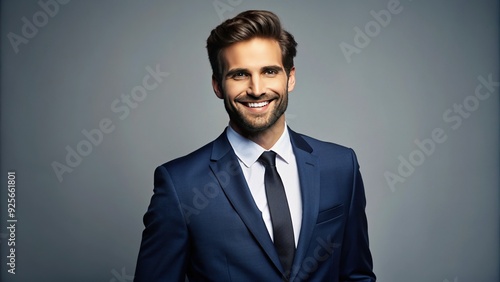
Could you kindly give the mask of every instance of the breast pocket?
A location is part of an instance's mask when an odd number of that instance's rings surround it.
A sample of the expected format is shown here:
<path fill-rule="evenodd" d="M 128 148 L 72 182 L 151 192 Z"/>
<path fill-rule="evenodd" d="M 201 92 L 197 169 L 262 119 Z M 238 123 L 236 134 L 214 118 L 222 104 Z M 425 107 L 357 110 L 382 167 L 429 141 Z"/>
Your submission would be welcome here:
<path fill-rule="evenodd" d="M 339 218 L 343 215 L 344 211 L 344 206 L 343 204 L 339 204 L 329 209 L 319 212 L 316 224 L 327 222 L 334 219 Z"/>

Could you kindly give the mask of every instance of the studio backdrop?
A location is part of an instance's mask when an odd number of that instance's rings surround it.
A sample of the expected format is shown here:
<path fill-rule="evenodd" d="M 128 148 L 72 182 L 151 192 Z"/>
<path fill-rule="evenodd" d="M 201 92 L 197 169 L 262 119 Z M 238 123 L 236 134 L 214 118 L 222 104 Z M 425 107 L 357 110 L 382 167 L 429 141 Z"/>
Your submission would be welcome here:
<path fill-rule="evenodd" d="M 153 191 L 153 171 L 158 165 L 191 152 L 220 135 L 229 121 L 222 102 L 215 96 L 211 87 L 211 71 L 204 43 L 212 29 L 224 20 L 250 8 L 274 11 L 299 44 L 296 65 L 296 87 L 290 94 L 286 117 L 288 125 L 296 131 L 353 148 L 358 156 L 366 190 L 370 243 L 374 261 L 374 270 L 381 282 L 437 282 L 500 281 L 499 148 L 499 2 L 492 0 L 468 1 L 395 0 L 355 1 L 244 0 L 132 1 L 7 0 L 1 2 L 1 129 L 0 259 L 1 281 L 132 281 L 143 228 L 142 219 Z"/>

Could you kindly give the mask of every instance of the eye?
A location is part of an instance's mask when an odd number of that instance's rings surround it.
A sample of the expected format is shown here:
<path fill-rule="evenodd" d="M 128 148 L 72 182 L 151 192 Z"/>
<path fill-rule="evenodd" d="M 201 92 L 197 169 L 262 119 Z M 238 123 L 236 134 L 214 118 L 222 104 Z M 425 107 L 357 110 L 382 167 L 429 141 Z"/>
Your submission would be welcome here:
<path fill-rule="evenodd" d="M 273 77 L 277 75 L 278 73 L 278 71 L 273 69 L 268 69 L 264 71 L 264 73 L 266 76 Z"/>
<path fill-rule="evenodd" d="M 233 74 L 232 73 L 231 78 L 232 78 L 236 80 L 241 80 L 247 77 L 248 76 L 247 73 L 243 72 L 237 72 Z"/>

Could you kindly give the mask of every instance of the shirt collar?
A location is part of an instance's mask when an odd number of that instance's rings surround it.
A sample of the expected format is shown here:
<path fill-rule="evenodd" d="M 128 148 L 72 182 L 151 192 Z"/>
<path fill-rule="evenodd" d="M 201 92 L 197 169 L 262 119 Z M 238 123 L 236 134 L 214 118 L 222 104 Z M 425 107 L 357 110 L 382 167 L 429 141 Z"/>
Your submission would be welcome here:
<path fill-rule="evenodd" d="M 265 149 L 256 143 L 242 136 L 229 126 L 228 126 L 226 131 L 227 137 L 235 153 L 241 162 L 247 167 L 249 167 L 255 163 L 263 152 L 266 151 Z M 287 163 L 290 163 L 293 153 L 288 128 L 285 122 L 285 129 L 284 131 L 278 140 L 272 147 L 270 150 L 276 152 L 279 157 Z"/>

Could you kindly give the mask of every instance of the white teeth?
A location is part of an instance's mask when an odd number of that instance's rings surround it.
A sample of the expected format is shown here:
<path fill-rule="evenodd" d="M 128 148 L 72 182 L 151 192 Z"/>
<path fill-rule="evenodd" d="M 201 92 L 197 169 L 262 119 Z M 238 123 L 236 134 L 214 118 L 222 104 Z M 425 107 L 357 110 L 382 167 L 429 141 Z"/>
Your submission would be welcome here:
<path fill-rule="evenodd" d="M 258 108 L 263 107 L 269 104 L 269 101 L 264 101 L 266 102 L 254 103 L 248 103 L 248 106 L 252 108 Z"/>

